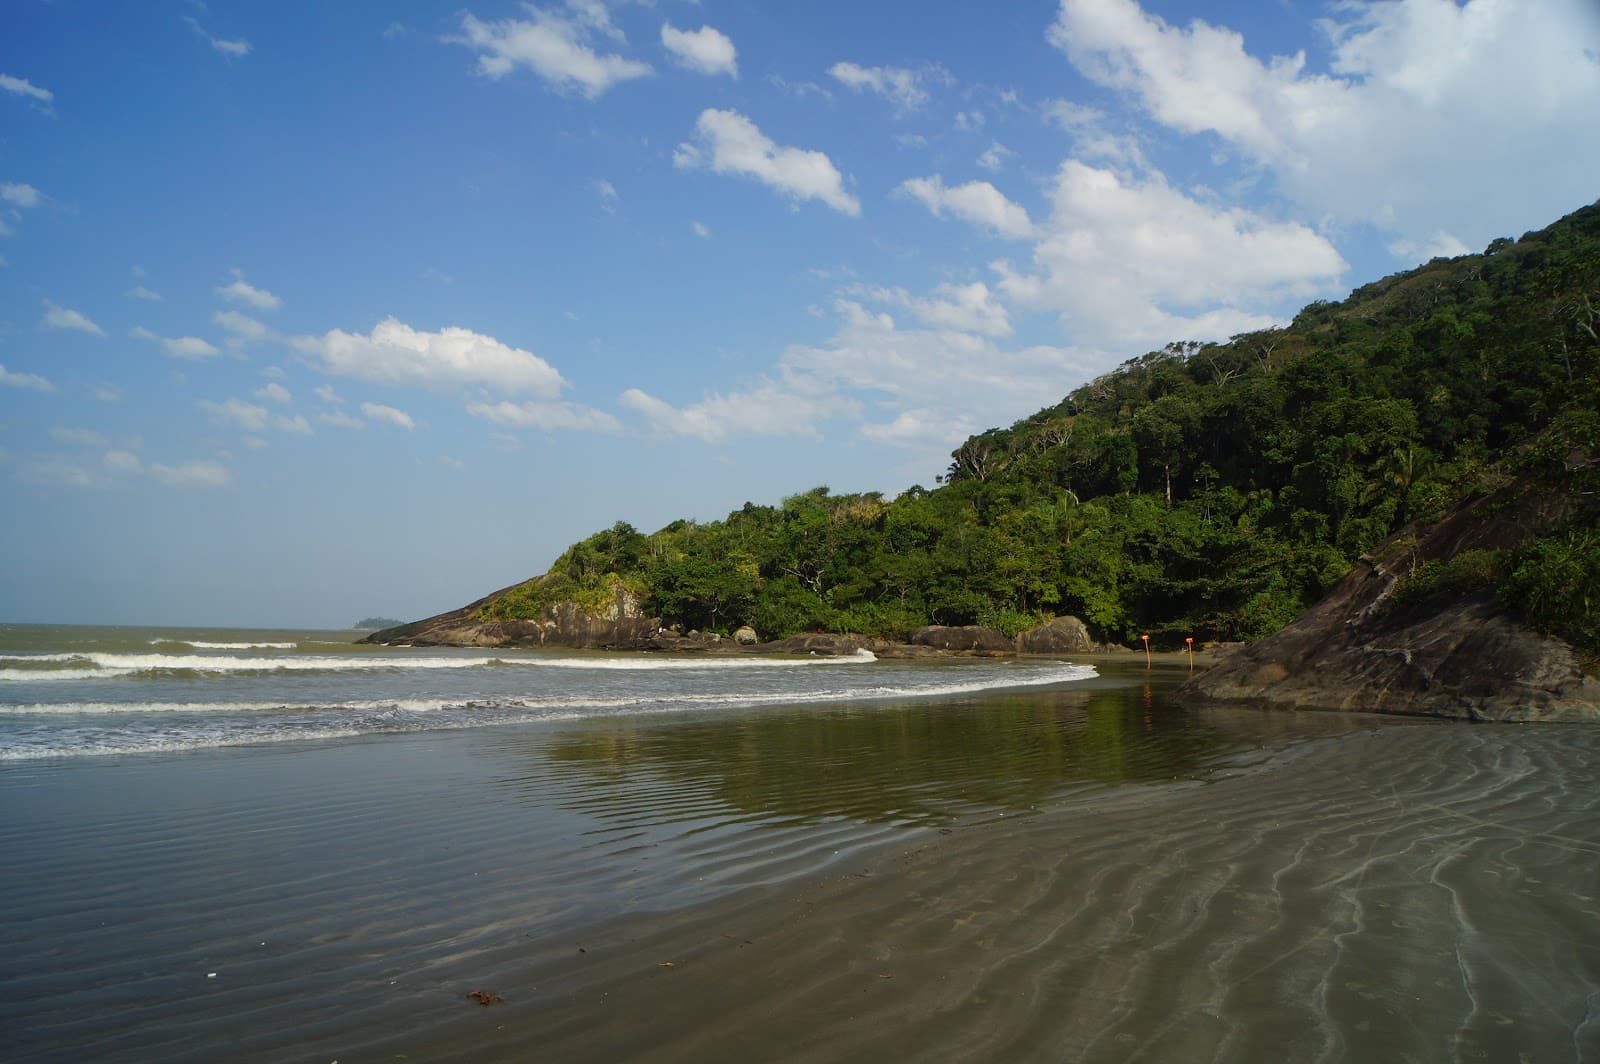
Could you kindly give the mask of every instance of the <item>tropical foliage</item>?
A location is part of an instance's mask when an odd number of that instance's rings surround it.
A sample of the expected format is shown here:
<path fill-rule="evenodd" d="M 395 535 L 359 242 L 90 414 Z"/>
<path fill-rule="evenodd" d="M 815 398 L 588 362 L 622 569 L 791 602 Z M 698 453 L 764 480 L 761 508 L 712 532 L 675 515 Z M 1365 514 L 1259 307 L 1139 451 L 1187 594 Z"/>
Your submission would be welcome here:
<path fill-rule="evenodd" d="M 1495 241 L 1483 254 L 1443 259 L 1358 289 L 1346 301 L 1311 303 L 1285 328 L 1240 335 L 1223 344 L 1178 343 L 1133 359 L 1021 422 L 966 439 L 933 490 L 915 486 L 890 501 L 878 494 L 836 495 L 821 487 L 770 505 L 748 504 L 719 522 L 678 521 L 648 536 L 620 523 L 569 548 L 546 577 L 484 607 L 491 616 L 527 616 L 559 598 L 606 601 L 619 581 L 644 598 L 647 610 L 686 627 L 724 631 L 748 622 L 769 638 L 816 628 L 894 635 L 919 624 L 986 624 L 1010 633 L 1049 615 L 1073 614 L 1111 640 L 1251 639 L 1275 631 L 1326 592 L 1361 554 L 1410 521 L 1440 517 L 1453 503 L 1519 477 L 1539 479 L 1561 501 L 1520 546 L 1419 572 L 1408 595 L 1497 587 L 1504 602 L 1544 628 L 1593 647 L 1600 639 L 1600 216 L 1599 203 L 1536 233 Z"/>

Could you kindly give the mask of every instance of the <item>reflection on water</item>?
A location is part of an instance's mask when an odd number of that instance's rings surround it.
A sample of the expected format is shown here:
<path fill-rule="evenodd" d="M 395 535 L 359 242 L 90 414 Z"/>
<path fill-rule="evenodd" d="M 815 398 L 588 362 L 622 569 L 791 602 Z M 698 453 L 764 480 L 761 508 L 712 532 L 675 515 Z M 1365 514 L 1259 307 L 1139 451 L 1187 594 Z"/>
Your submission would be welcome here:
<path fill-rule="evenodd" d="M 581 791 L 567 804 L 609 823 L 642 824 L 704 818 L 803 823 L 835 818 L 877 823 L 931 824 L 962 815 L 1028 810 L 1065 791 L 1098 786 L 1205 778 L 1276 738 L 1349 729 L 1350 718 L 1268 719 L 1259 714 L 1234 716 L 1188 712 L 1165 697 L 1182 681 L 1182 671 L 1101 667 L 1107 675 L 1052 691 L 1023 690 L 941 702 L 893 701 L 845 707 L 777 707 L 670 722 L 638 717 L 585 722 L 555 736 L 521 740 L 532 770 L 502 782 L 543 796 L 553 771 Z"/>

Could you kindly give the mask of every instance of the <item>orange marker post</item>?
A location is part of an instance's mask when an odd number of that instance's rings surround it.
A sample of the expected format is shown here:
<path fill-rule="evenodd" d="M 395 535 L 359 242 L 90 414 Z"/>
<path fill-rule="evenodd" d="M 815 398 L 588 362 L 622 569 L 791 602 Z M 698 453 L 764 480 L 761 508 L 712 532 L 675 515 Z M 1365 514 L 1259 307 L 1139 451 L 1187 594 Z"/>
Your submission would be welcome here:
<path fill-rule="evenodd" d="M 1147 658 L 1147 669 L 1151 664 L 1151 655 L 1149 642 L 1151 637 L 1146 633 L 1141 636 L 1144 643 L 1145 651 Z"/>
<path fill-rule="evenodd" d="M 1194 661 L 1193 655 L 1194 653 L 1194 637 L 1186 637 L 1185 640 L 1187 652 L 1189 656 L 1190 667 L 1192 671 Z"/>

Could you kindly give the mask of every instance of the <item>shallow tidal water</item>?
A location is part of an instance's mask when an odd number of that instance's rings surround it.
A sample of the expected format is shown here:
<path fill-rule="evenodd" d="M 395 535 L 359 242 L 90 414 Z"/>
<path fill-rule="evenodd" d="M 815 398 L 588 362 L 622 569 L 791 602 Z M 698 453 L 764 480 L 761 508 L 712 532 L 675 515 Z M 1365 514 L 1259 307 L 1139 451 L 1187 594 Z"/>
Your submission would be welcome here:
<path fill-rule="evenodd" d="M 530 663 L 361 668 L 179 663 L 169 672 L 133 669 L 125 655 L 352 658 L 353 651 L 258 633 L 247 639 L 190 634 L 190 643 L 292 643 L 291 647 L 131 647 L 24 667 L 129 672 L 29 682 L 99 688 L 13 701 L 12 756 L 0 776 L 0 1056 L 8 1060 L 315 1060 L 544 1059 L 1307 1060 L 1600 1059 L 1600 840 L 1594 770 L 1600 737 L 1581 726 L 1465 727 L 1338 716 L 1187 711 L 1170 697 L 1186 670 L 1134 661 L 845 665 L 757 672 L 653 670 Z M 481 988 L 504 998 L 486 1009 L 464 997 Z"/>

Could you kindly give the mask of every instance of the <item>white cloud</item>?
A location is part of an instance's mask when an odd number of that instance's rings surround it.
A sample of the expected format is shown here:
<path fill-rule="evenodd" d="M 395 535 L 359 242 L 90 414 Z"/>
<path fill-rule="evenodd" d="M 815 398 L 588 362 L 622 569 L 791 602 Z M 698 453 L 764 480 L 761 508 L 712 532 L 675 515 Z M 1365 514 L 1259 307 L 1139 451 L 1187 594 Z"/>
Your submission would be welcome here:
<path fill-rule="evenodd" d="M 613 416 L 605 412 L 569 402 L 530 402 L 514 403 L 502 401 L 496 403 L 482 402 L 470 403 L 466 408 L 471 415 L 503 425 L 552 431 L 557 430 L 592 431 L 607 433 L 619 433 L 622 427 Z"/>
<path fill-rule="evenodd" d="M 0 183 L 0 200 L 8 203 L 17 208 L 36 208 L 42 201 L 42 196 L 36 188 L 26 183 Z"/>
<path fill-rule="evenodd" d="M 160 294 L 142 285 L 138 285 L 128 290 L 125 294 L 128 297 L 150 302 L 161 301 L 162 298 Z"/>
<path fill-rule="evenodd" d="M 692 221 L 691 226 L 692 230 L 696 236 L 705 239 L 709 239 L 711 235 L 710 229 L 703 223 L 699 221 Z"/>
<path fill-rule="evenodd" d="M 336 404 L 343 402 L 342 398 L 338 395 L 333 387 L 329 385 L 322 385 L 314 388 L 314 394 L 319 398 L 326 402 Z"/>
<path fill-rule="evenodd" d="M 163 353 L 169 357 L 187 360 L 201 360 L 217 356 L 221 352 L 213 344 L 199 337 L 187 336 L 171 338 L 159 338 Z"/>
<path fill-rule="evenodd" d="M 537 355 L 464 328 L 452 327 L 435 332 L 419 331 L 391 317 L 376 325 L 369 335 L 354 334 L 335 329 L 319 337 L 300 337 L 294 341 L 296 348 L 317 359 L 327 373 L 392 384 L 413 384 L 436 389 L 473 385 L 487 386 L 509 394 L 525 394 L 548 399 L 556 398 L 565 383 L 560 373 Z"/>
<path fill-rule="evenodd" d="M 20 464 L 14 474 L 17 479 L 24 482 L 51 487 L 94 487 L 98 482 L 94 475 L 80 466 L 56 456 L 48 456 L 40 459 Z"/>
<path fill-rule="evenodd" d="M 998 172 L 1004 168 L 1006 159 L 1017 154 L 998 141 L 994 141 L 987 150 L 980 155 L 976 161 L 979 166 L 992 172 Z"/>
<path fill-rule="evenodd" d="M 983 112 L 974 110 L 958 112 L 954 120 L 954 126 L 958 131 L 967 132 L 975 132 L 982 129 L 987 122 Z"/>
<path fill-rule="evenodd" d="M 854 91 L 870 91 L 891 101 L 898 112 L 905 113 L 919 108 L 929 100 L 928 94 L 921 86 L 921 73 L 908 69 L 884 66 L 864 67 L 852 62 L 842 61 L 835 64 L 827 71 L 833 78 Z"/>
<path fill-rule="evenodd" d="M 694 31 L 681 31 L 664 22 L 661 31 L 661 42 L 672 54 L 676 62 L 688 69 L 708 75 L 726 74 L 737 79 L 736 49 L 731 39 L 713 27 L 704 26 Z"/>
<path fill-rule="evenodd" d="M 216 294 L 225 300 L 254 307 L 260 310 L 277 310 L 281 305 L 281 300 L 271 292 L 254 287 L 245 281 L 241 270 L 235 268 L 232 272 L 234 279 L 233 283 L 215 288 Z"/>
<path fill-rule="evenodd" d="M 916 178 L 905 181 L 897 190 L 916 199 L 937 216 L 942 216 L 946 211 L 969 222 L 986 228 L 1003 237 L 1020 239 L 1032 235 L 1033 226 L 1025 209 L 1008 199 L 990 183 L 978 181 L 947 188 L 938 174 L 929 178 Z"/>
<path fill-rule="evenodd" d="M 152 463 L 145 467 L 145 472 L 164 484 L 181 487 L 226 487 L 231 481 L 231 473 L 226 467 L 216 461 L 206 460 L 195 460 L 175 466 Z"/>
<path fill-rule="evenodd" d="M 596 34 L 620 41 L 622 35 L 611 25 L 603 4 L 570 4 L 564 13 L 526 5 L 530 19 L 506 19 L 486 22 L 469 13 L 462 15 L 462 42 L 478 50 L 478 71 L 491 79 L 501 79 L 519 66 L 526 67 L 559 91 L 575 91 L 593 100 L 617 83 L 652 74 L 651 65 L 616 54 L 602 55 L 589 45 Z"/>
<path fill-rule="evenodd" d="M 217 52 L 231 58 L 243 57 L 251 53 L 253 47 L 249 41 L 242 39 L 221 39 L 212 35 L 194 18 L 186 16 L 184 21 L 189 24 L 196 34 L 204 40 Z"/>
<path fill-rule="evenodd" d="M 169 486 L 212 488 L 227 486 L 231 481 L 231 472 L 220 463 L 212 460 L 195 460 L 173 465 L 158 463 L 146 463 L 129 449 L 109 449 L 101 454 L 99 474 L 54 455 L 23 465 L 17 472 L 18 479 L 48 486 L 85 487 L 103 486 L 111 482 L 107 478 L 134 476 L 147 477 Z"/>
<path fill-rule="evenodd" d="M 241 338 L 253 340 L 259 340 L 269 336 L 269 330 L 265 324 L 240 312 L 231 310 L 224 310 L 213 313 L 214 323 Z"/>
<path fill-rule="evenodd" d="M 1273 324 L 1273 319 L 1254 308 L 1291 298 L 1300 300 L 1328 290 L 1347 266 L 1328 240 L 1302 224 L 1274 221 L 1254 213 L 1201 202 L 1173 188 L 1157 173 L 1137 182 L 1071 159 L 1062 164 L 1050 193 L 1051 215 L 1039 225 L 1033 256 L 1036 272 L 1025 275 L 1003 262 L 994 264 L 1003 294 L 1016 303 L 1058 312 L 1071 328 L 1075 342 L 1126 348 L 1184 339 L 1213 339 Z"/>
<path fill-rule="evenodd" d="M 1006 310 L 986 284 L 975 282 L 964 285 L 946 283 L 937 286 L 932 297 L 915 297 L 902 288 L 888 288 L 859 285 L 850 286 L 844 291 L 858 298 L 907 308 L 924 323 L 939 328 L 997 336 L 1009 335 L 1013 329 Z"/>
<path fill-rule="evenodd" d="M 53 100 L 53 93 L 46 89 L 34 85 L 26 79 L 0 73 L 0 91 L 30 98 L 44 105 L 49 105 Z"/>
<path fill-rule="evenodd" d="M 645 417 L 655 431 L 668 435 L 690 437 L 716 443 L 730 436 L 800 436 L 819 437 L 818 424 L 834 415 L 854 411 L 856 404 L 830 390 L 823 381 L 784 372 L 777 380 L 763 379 L 744 390 L 724 394 L 715 392 L 699 402 L 679 408 L 633 387 L 620 394 L 619 403 Z"/>
<path fill-rule="evenodd" d="M 1415 252 L 1442 235 L 1475 247 L 1593 200 L 1593 174 L 1600 171 L 1600 138 L 1580 132 L 1595 129 L 1595 101 L 1600 98 L 1600 64 L 1594 57 L 1600 20 L 1591 0 L 1551 0 L 1519 5 L 1501 0 L 1348 2 L 1333 6 L 1334 17 L 1320 22 L 1332 52 L 1327 74 L 1309 72 L 1304 53 L 1260 59 L 1248 53 L 1241 34 L 1197 20 L 1182 29 L 1146 12 L 1133 0 L 1065 0 L 1048 36 L 1085 75 L 1132 98 L 1157 122 L 1180 133 L 1212 135 L 1272 173 L 1282 193 L 1321 219 L 1369 223 L 1396 234 L 1395 246 Z"/>
<path fill-rule="evenodd" d="M 292 399 L 292 395 L 286 388 L 273 380 L 253 393 L 256 398 L 277 403 L 289 403 Z"/>
<path fill-rule="evenodd" d="M 110 385 L 100 384 L 90 388 L 88 394 L 91 399 L 100 402 L 119 402 L 123 397 L 120 390 Z"/>
<path fill-rule="evenodd" d="M 620 197 L 615 187 L 609 180 L 600 179 L 594 182 L 595 189 L 600 198 L 602 209 L 609 214 L 615 214 Z"/>
<path fill-rule="evenodd" d="M 231 425 L 248 432 L 259 432 L 271 429 L 292 434 L 308 435 L 312 433 L 309 422 L 301 415 L 290 416 L 273 414 L 265 407 L 235 398 L 230 398 L 224 401 L 199 400 L 197 405 L 208 413 L 218 422 Z"/>
<path fill-rule="evenodd" d="M 321 423 L 335 427 L 350 429 L 364 429 L 366 423 L 340 410 L 318 414 L 318 419 Z"/>
<path fill-rule="evenodd" d="M 1419 264 L 1437 257 L 1451 258 L 1471 253 L 1471 249 L 1449 232 L 1439 231 L 1418 240 L 1400 239 L 1388 243 L 1387 248 L 1396 258 Z"/>
<path fill-rule="evenodd" d="M 673 160 L 681 169 L 707 165 L 716 173 L 749 176 L 797 200 L 816 199 L 852 217 L 861 214 L 859 202 L 845 191 L 842 176 L 824 152 L 777 146 L 748 118 L 734 111 L 711 109 L 703 110 L 696 124 L 697 143 L 680 143 Z"/>
<path fill-rule="evenodd" d="M 45 378 L 34 374 L 14 372 L 7 370 L 4 365 L 0 365 L 0 386 L 12 387 L 16 388 L 46 392 L 55 390 L 53 384 Z"/>
<path fill-rule="evenodd" d="M 385 422 L 410 431 L 415 428 L 415 422 L 407 413 L 391 406 L 367 402 L 363 402 L 360 407 L 363 414 L 372 421 L 378 421 Z"/>
<path fill-rule="evenodd" d="M 49 436 L 56 442 L 71 445 L 95 448 L 104 446 L 106 442 L 104 437 L 97 431 L 85 428 L 65 427 L 55 427 L 50 430 Z"/>
<path fill-rule="evenodd" d="M 45 313 L 41 321 L 41 327 L 79 331 L 98 336 L 105 336 L 104 331 L 95 323 L 78 311 L 61 307 L 48 300 L 44 300 Z"/>

